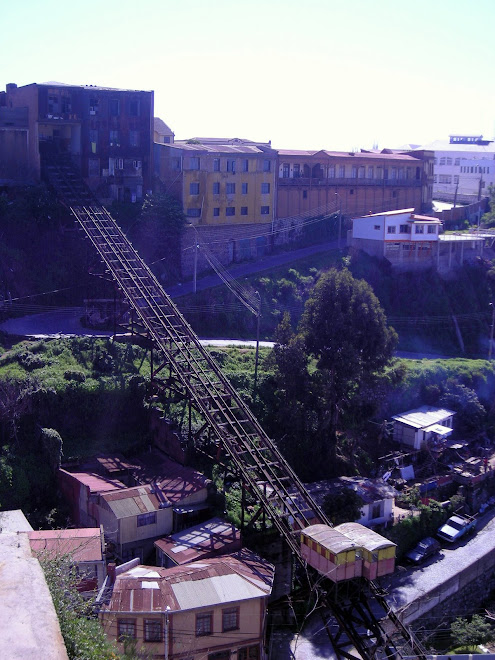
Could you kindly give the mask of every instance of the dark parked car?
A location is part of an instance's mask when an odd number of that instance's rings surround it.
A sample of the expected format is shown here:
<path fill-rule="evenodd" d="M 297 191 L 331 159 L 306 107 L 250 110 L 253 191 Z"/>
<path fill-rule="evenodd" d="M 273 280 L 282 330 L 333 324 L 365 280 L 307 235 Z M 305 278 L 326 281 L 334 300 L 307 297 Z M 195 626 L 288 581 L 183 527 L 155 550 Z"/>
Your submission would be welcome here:
<path fill-rule="evenodd" d="M 406 558 L 413 563 L 418 564 L 439 551 L 441 547 L 440 543 L 435 539 L 431 537 L 426 537 L 418 543 L 418 545 L 412 550 L 406 554 Z"/>

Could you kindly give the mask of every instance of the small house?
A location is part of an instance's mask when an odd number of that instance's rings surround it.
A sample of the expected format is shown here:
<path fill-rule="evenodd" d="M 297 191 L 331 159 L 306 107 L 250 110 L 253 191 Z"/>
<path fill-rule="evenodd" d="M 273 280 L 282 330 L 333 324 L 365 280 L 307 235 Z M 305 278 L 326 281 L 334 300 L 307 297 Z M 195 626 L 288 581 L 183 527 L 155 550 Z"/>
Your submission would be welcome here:
<path fill-rule="evenodd" d="M 447 409 L 425 406 L 417 408 L 392 417 L 394 422 L 393 431 L 393 440 L 401 444 L 416 450 L 422 449 L 429 443 L 440 443 L 448 438 L 453 433 L 453 420 L 455 412 Z"/>

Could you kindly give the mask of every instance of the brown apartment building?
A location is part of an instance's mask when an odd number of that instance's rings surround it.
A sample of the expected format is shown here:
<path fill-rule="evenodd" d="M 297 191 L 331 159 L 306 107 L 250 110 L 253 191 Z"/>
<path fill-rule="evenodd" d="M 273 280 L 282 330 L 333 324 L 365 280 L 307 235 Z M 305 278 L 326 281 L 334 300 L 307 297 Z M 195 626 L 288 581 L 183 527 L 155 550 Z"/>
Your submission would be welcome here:
<path fill-rule="evenodd" d="M 279 220 L 312 213 L 322 214 L 327 210 L 336 210 L 347 216 L 411 207 L 424 212 L 431 207 L 433 176 L 433 153 L 427 152 L 402 152 L 396 153 L 389 150 L 378 152 L 350 152 L 281 150 L 277 151 L 279 158 L 278 175 L 277 214 Z"/>
<path fill-rule="evenodd" d="M 18 129 L 15 142 L 11 135 L 7 141 L 7 133 L 11 127 L 3 120 L 4 144 L 9 146 L 23 139 L 22 162 L 16 167 L 15 154 L 4 154 L 0 160 L 8 159 L 10 175 L 21 170 L 29 173 L 29 180 L 40 180 L 44 164 L 48 161 L 69 159 L 86 183 L 101 200 L 139 201 L 151 189 L 152 179 L 153 112 L 154 96 L 152 91 L 125 90 L 87 85 L 82 86 L 53 82 L 31 84 L 19 87 L 15 84 L 8 84 L 5 92 L 0 92 L 0 116 L 16 118 L 18 124 L 22 118 L 27 129 L 23 132 Z"/>

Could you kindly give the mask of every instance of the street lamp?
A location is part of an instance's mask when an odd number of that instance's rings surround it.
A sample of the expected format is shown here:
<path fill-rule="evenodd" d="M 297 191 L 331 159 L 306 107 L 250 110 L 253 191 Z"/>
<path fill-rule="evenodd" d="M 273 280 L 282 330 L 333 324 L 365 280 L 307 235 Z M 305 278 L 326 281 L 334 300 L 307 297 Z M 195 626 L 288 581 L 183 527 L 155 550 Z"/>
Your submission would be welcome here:
<path fill-rule="evenodd" d="M 339 218 L 338 239 L 338 250 L 340 250 L 341 246 L 341 232 L 342 212 L 342 201 L 341 197 L 339 193 L 335 192 L 335 196 L 338 198 L 339 204 Z"/>

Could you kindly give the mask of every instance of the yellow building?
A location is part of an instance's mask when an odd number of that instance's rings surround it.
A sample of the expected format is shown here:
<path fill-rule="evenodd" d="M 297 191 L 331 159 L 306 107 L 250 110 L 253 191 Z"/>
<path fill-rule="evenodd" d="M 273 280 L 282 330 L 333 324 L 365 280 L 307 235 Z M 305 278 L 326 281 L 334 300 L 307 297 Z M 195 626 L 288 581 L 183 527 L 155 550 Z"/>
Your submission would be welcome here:
<path fill-rule="evenodd" d="M 162 184 L 162 189 L 179 200 L 190 223 L 194 225 L 216 225 L 271 224 L 275 218 L 277 154 L 268 144 L 251 142 L 247 140 L 231 139 L 195 138 L 186 142 L 176 142 L 172 144 L 155 144 L 155 173 Z"/>
<path fill-rule="evenodd" d="M 108 637 L 121 645 L 126 637 L 135 641 L 137 649 L 153 659 L 184 660 L 268 660 L 265 646 L 267 602 L 272 590 L 274 567 L 246 549 L 234 555 L 204 560 L 168 569 L 150 566 L 135 566 L 117 576 L 109 603 L 100 610 L 100 620 Z"/>

